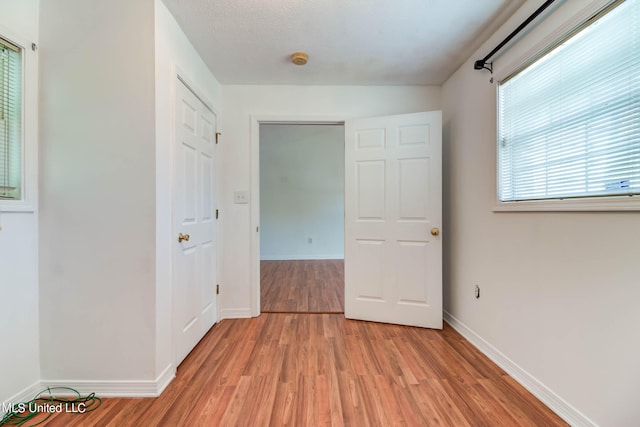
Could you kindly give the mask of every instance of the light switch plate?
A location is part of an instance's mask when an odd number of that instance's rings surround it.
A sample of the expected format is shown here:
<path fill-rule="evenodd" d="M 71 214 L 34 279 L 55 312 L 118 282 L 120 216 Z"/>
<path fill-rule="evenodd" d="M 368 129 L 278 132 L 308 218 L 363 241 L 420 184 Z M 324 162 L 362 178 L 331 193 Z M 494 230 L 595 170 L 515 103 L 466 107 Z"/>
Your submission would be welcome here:
<path fill-rule="evenodd" d="M 237 204 L 248 204 L 249 202 L 249 198 L 248 191 L 244 190 L 237 190 L 235 191 L 234 192 L 234 203 Z"/>

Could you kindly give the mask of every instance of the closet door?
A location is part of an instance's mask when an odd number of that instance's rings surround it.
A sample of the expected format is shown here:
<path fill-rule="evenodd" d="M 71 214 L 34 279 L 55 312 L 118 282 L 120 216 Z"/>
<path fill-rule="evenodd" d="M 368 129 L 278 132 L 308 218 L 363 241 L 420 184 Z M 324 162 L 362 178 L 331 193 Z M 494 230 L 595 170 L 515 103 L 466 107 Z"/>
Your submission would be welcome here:
<path fill-rule="evenodd" d="M 217 297 L 216 293 L 217 261 L 217 248 L 215 164 L 214 158 L 215 152 L 216 116 L 179 78 L 176 88 L 175 128 L 173 229 L 174 233 L 173 268 L 174 340 L 177 346 L 176 365 L 182 361 L 217 320 Z"/>

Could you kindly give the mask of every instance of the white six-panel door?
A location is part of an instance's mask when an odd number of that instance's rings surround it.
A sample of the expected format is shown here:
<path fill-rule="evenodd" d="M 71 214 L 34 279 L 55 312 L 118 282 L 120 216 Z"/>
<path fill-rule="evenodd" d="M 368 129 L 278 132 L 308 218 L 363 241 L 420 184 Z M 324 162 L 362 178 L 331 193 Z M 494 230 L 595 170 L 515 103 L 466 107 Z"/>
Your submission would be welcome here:
<path fill-rule="evenodd" d="M 216 280 L 217 270 L 217 231 L 215 213 L 216 200 L 215 187 L 215 145 L 216 117 L 212 111 L 206 107 L 182 81 L 178 80 L 176 87 L 176 120 L 173 228 L 174 234 L 173 268 L 174 308 L 174 335 L 177 348 L 176 365 L 182 361 L 217 320 Z"/>
<path fill-rule="evenodd" d="M 441 160 L 441 111 L 345 121 L 345 314 L 347 318 L 442 329 L 442 237 L 440 232 L 442 219 Z"/>

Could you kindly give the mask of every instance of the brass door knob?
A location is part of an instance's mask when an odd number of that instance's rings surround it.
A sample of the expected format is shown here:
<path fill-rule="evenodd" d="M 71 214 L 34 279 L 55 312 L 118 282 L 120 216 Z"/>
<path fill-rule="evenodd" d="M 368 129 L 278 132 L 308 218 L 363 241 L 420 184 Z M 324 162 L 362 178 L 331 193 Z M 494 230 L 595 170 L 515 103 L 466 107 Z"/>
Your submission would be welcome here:
<path fill-rule="evenodd" d="M 440 230 L 437 228 L 432 228 L 431 230 L 431 234 L 434 236 L 438 236 L 440 234 Z"/>
<path fill-rule="evenodd" d="M 189 234 L 185 234 L 179 233 L 178 238 L 178 242 L 187 241 L 189 241 L 190 237 L 190 235 Z"/>

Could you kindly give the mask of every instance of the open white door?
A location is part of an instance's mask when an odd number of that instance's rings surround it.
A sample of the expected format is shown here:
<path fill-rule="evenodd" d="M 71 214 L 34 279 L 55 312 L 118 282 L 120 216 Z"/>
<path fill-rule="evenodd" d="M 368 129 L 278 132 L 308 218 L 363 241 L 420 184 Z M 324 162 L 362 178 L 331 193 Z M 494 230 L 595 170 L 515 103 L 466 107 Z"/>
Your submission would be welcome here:
<path fill-rule="evenodd" d="M 217 231 L 215 213 L 215 164 L 214 160 L 216 123 L 216 115 L 179 79 L 176 86 L 175 161 L 173 227 L 175 240 L 173 253 L 174 323 L 174 335 L 177 348 L 176 367 L 182 361 L 217 320 L 216 278 L 217 274 Z"/>
<path fill-rule="evenodd" d="M 345 199 L 345 314 L 346 318 L 442 329 L 442 237 L 440 233 L 442 217 L 442 134 L 442 120 L 440 111 L 345 121 Z"/>

